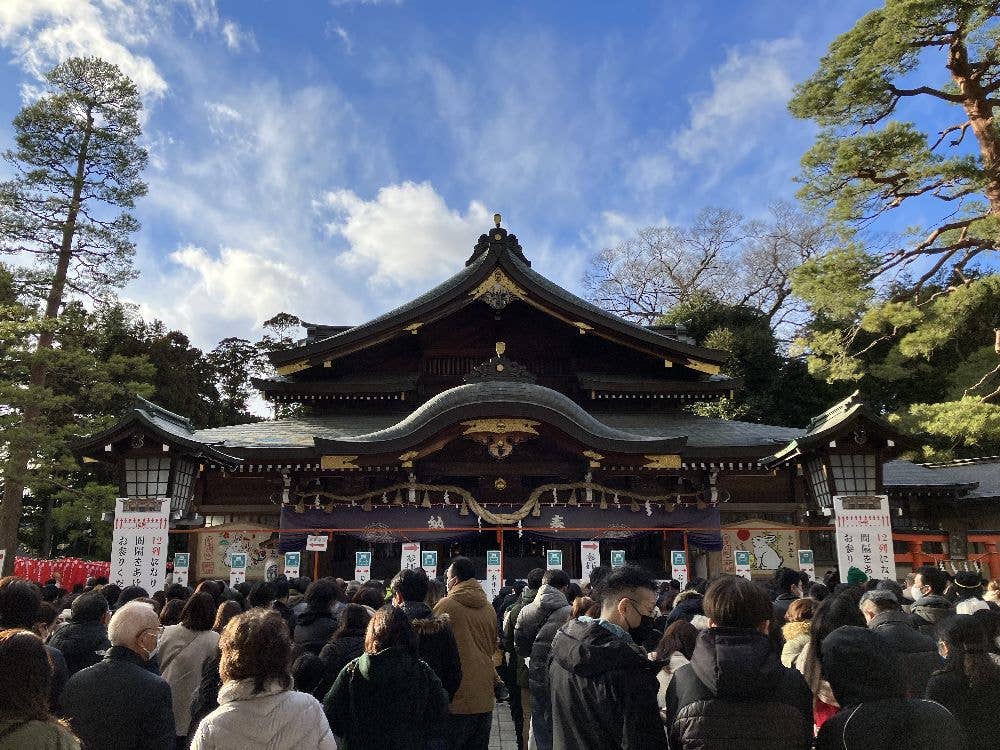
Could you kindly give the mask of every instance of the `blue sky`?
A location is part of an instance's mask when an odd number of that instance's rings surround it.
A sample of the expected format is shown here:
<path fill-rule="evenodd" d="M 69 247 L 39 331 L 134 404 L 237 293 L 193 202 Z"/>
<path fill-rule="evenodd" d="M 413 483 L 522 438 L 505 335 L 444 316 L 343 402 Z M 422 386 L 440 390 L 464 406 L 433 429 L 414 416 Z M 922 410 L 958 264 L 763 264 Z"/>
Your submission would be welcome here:
<path fill-rule="evenodd" d="M 539 271 L 578 292 L 589 255 L 651 222 L 687 220 L 703 206 L 718 205 L 761 216 L 771 200 L 792 197 L 799 158 L 815 134 L 812 124 L 791 119 L 784 107 L 793 85 L 810 74 L 831 40 L 877 3 L 846 0 L 807 2 L 526 2 L 496 3 L 354 0 L 300 2 L 213 0 L 6 0 L 0 4 L 0 139 L 10 144 L 10 120 L 38 84 L 39 73 L 69 54 L 98 54 L 117 63 L 141 85 L 147 106 L 144 134 L 150 153 L 149 194 L 139 205 L 138 278 L 121 295 L 209 349 L 222 336 L 258 336 L 260 322 L 281 309 L 318 323 L 359 323 L 409 298 L 458 270 L 497 210 Z"/>

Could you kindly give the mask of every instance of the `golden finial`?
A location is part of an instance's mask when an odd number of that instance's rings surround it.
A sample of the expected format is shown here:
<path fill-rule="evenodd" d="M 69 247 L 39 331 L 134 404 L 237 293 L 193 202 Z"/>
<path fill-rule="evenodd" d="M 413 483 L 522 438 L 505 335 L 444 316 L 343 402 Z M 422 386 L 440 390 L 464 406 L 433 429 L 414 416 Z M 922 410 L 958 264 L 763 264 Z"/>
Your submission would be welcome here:
<path fill-rule="evenodd" d="M 498 357 L 502 357 L 505 352 L 506 348 L 506 344 L 502 341 L 498 341 L 495 346 L 496 352 Z"/>
<path fill-rule="evenodd" d="M 499 213 L 495 213 L 493 218 L 496 226 L 498 228 L 500 228 L 501 224 L 501 214 Z"/>

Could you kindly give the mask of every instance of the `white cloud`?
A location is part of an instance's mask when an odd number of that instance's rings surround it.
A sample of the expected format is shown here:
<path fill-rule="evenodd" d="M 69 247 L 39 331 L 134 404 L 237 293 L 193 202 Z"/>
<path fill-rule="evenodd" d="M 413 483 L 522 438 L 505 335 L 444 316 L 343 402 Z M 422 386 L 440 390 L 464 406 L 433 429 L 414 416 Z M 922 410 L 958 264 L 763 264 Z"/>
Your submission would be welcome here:
<path fill-rule="evenodd" d="M 219 21 L 219 14 L 215 0 L 187 0 L 187 4 L 193 20 L 195 24 L 195 29 L 199 31 L 216 28 Z"/>
<path fill-rule="evenodd" d="M 371 201 L 366 201 L 348 189 L 327 192 L 320 205 L 335 212 L 335 218 L 327 225 L 330 232 L 341 236 L 349 243 L 349 249 L 336 258 L 344 268 L 369 272 L 369 285 L 376 287 L 394 286 L 405 288 L 422 287 L 453 273 L 470 254 L 476 238 L 489 226 L 489 215 L 485 206 L 477 201 L 471 202 L 464 213 L 450 209 L 430 183 L 406 182 L 382 187 Z"/>
<path fill-rule="evenodd" d="M 148 31 L 156 28 L 163 19 L 156 3 L 142 2 L 125 3 L 120 0 L 6 0 L 0 3 L 0 44 L 12 49 L 17 60 L 28 73 L 38 78 L 57 63 L 71 56 L 95 55 L 114 63 L 133 79 L 145 96 L 155 99 L 167 93 L 168 85 L 151 59 L 134 51 L 149 44 Z"/>
<path fill-rule="evenodd" d="M 330 4 L 335 7 L 339 7 L 355 5 L 386 6 L 387 5 L 402 5 L 405 0 L 330 0 Z"/>
<path fill-rule="evenodd" d="M 353 44 L 349 33 L 344 27 L 331 22 L 327 26 L 327 31 L 328 35 L 332 35 L 338 37 L 343 43 L 345 48 L 346 54 L 350 55 L 353 54 Z"/>
<path fill-rule="evenodd" d="M 256 50 L 257 46 L 256 38 L 252 31 L 244 30 L 236 23 L 232 21 L 227 21 L 222 24 L 221 32 L 228 48 L 232 51 L 238 52 L 245 48 Z"/>

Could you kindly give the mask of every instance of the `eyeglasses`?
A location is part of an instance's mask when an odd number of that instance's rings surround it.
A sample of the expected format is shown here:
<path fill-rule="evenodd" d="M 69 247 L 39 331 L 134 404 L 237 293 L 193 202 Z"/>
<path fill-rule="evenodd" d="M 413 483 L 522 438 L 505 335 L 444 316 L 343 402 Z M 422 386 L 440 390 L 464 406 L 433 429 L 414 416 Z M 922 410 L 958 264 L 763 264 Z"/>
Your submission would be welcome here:
<path fill-rule="evenodd" d="M 162 636 L 165 631 L 165 627 L 163 625 L 153 628 L 147 628 L 142 631 L 143 633 L 150 632 L 154 632 L 158 639 Z"/>

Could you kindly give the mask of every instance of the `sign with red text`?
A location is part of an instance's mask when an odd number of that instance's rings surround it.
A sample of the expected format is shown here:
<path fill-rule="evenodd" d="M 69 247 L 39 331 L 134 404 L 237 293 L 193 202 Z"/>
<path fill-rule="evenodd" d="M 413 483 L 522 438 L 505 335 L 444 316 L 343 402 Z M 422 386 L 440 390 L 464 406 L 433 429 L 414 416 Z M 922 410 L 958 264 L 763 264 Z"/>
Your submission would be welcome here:
<path fill-rule="evenodd" d="M 686 587 L 688 579 L 687 558 L 686 552 L 682 550 L 671 551 L 672 578 L 679 581 L 682 590 Z"/>
<path fill-rule="evenodd" d="M 402 544 L 401 570 L 421 568 L 420 549 L 420 542 L 407 542 Z"/>
<path fill-rule="evenodd" d="M 842 579 L 846 581 L 849 568 L 856 567 L 871 578 L 896 580 L 896 573 L 888 495 L 853 496 L 838 495 L 833 497 L 834 507 L 834 520 L 839 570 Z"/>
<path fill-rule="evenodd" d="M 580 545 L 581 547 L 581 570 L 582 568 L 581 581 L 590 581 L 591 572 L 601 565 L 599 545 L 598 541 L 582 541 Z"/>
<path fill-rule="evenodd" d="M 364 583 L 371 579 L 371 567 L 372 553 L 369 551 L 356 551 L 355 580 L 360 583 Z"/>
<path fill-rule="evenodd" d="M 486 554 L 486 580 L 482 582 L 483 587 L 486 594 L 490 601 L 499 594 L 501 583 L 502 554 L 500 550 L 488 550 Z"/>
<path fill-rule="evenodd" d="M 189 576 L 190 554 L 177 552 L 174 556 L 173 563 L 173 582 L 186 586 L 188 584 Z"/>
<path fill-rule="evenodd" d="M 116 504 L 112 543 L 110 582 L 122 586 L 140 586 L 150 594 L 163 588 L 166 580 L 167 546 L 170 503 L 169 498 L 117 498 Z"/>
<path fill-rule="evenodd" d="M 319 552 L 327 551 L 328 547 L 328 535 L 323 534 L 321 535 L 307 535 L 306 551 Z"/>

